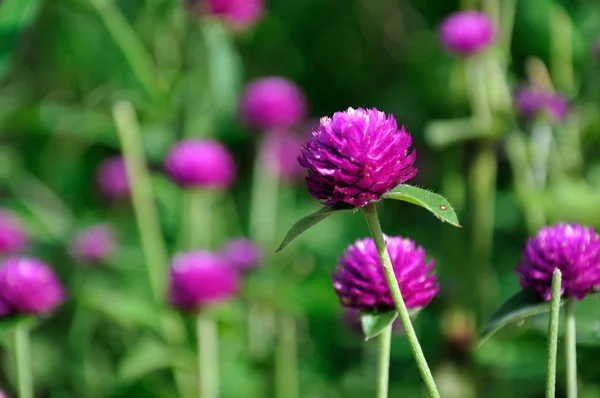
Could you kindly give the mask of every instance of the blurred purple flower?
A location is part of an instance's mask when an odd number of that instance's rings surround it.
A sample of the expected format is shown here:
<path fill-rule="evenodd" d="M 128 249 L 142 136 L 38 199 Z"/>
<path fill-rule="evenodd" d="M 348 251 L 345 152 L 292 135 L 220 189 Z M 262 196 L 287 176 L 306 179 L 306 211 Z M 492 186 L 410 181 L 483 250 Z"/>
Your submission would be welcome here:
<path fill-rule="evenodd" d="M 187 5 L 195 12 L 199 14 L 205 14 L 214 15 L 222 18 L 227 22 L 234 27 L 243 28 L 253 25 L 259 20 L 263 13 L 264 6 L 262 0 L 186 0 Z"/>
<path fill-rule="evenodd" d="M 297 159 L 302 150 L 304 144 L 306 140 L 293 132 L 285 134 L 267 134 L 264 138 L 261 149 L 261 155 L 268 168 L 272 170 L 282 179 L 286 181 L 298 181 L 304 174 L 304 169 L 299 163 Z"/>
<path fill-rule="evenodd" d="M 235 164 L 231 155 L 225 146 L 219 142 L 211 139 L 188 139 L 176 143 L 170 150 L 165 161 L 165 169 L 167 174 L 174 182 L 183 187 L 202 187 L 223 188 L 231 186 L 235 179 Z"/>
<path fill-rule="evenodd" d="M 98 224 L 84 229 L 80 231 L 75 235 L 70 244 L 70 251 L 73 256 L 86 262 L 95 263 L 104 261 L 112 252 L 114 248 L 115 238 L 115 234 L 113 228 L 108 224 Z"/>
<path fill-rule="evenodd" d="M 336 271 L 332 273 L 334 289 L 343 307 L 368 311 L 387 311 L 395 308 L 389 288 L 382 269 L 374 242 L 370 237 L 351 244 L 339 259 Z M 425 259 L 425 251 L 420 247 L 416 247 L 413 241 L 399 237 L 390 237 L 384 236 L 396 278 L 407 308 L 412 309 L 422 308 L 428 304 L 439 290 L 435 273 L 430 273 L 433 267 L 433 259 L 428 264 Z"/>
<path fill-rule="evenodd" d="M 563 119 L 566 113 L 567 107 L 567 102 L 561 95 L 550 92 L 538 87 L 530 86 L 526 86 L 516 90 L 514 98 L 515 106 L 518 114 L 524 117 L 529 118 L 539 115 L 546 115 L 552 119 L 559 121 Z"/>
<path fill-rule="evenodd" d="M 523 288 L 534 288 L 545 301 L 550 300 L 551 292 L 552 274 L 557 267 L 561 270 L 562 278 L 561 295 L 571 298 L 582 299 L 589 293 L 596 291 L 600 288 L 600 236 L 596 234 L 592 228 L 573 224 L 559 223 L 551 226 L 543 227 L 534 237 L 530 237 L 523 252 L 520 263 L 516 270 L 520 278 L 520 283 Z"/>
<path fill-rule="evenodd" d="M 0 290 L 7 303 L 17 312 L 27 314 L 37 314 L 49 312 L 64 301 L 65 294 L 62 286 L 50 267 L 38 259 L 27 257 L 9 257 L 0 267 Z"/>
<path fill-rule="evenodd" d="M 474 54 L 491 45 L 495 37 L 496 29 L 493 22 L 484 14 L 475 10 L 464 11 L 456 12 L 447 17 L 439 26 L 438 35 L 439 39 L 444 47 L 451 52 L 460 55 L 469 55 Z"/>
<path fill-rule="evenodd" d="M 1 318 L 11 313 L 12 311 L 12 309 L 8 302 L 6 301 L 5 300 L 0 291 L 0 318 Z M 2 395 L 0 395 L 0 398 L 2 398 Z"/>
<path fill-rule="evenodd" d="M 332 118 L 325 117 L 321 119 L 319 128 L 313 131 L 311 139 L 306 145 L 298 159 L 301 165 L 309 170 L 306 179 L 309 192 L 317 199 L 324 200 L 325 206 L 343 202 L 360 208 L 370 201 L 379 199 L 383 194 L 415 176 L 417 171 L 413 166 L 416 156 L 416 150 L 409 151 L 412 139 L 402 126 L 399 131 L 394 117 L 374 109 L 369 110 L 348 108 L 348 111 L 335 113 Z"/>
<path fill-rule="evenodd" d="M 306 100 L 302 91 L 292 82 L 282 77 L 277 76 L 260 78 L 256 79 L 247 84 L 240 98 L 240 102 L 239 109 L 241 121 L 247 126 L 265 130 L 282 131 L 295 125 L 302 121 L 306 114 Z"/>
<path fill-rule="evenodd" d="M 182 310 L 194 310 L 209 304 L 229 299 L 237 293 L 239 282 L 238 271 L 229 265 L 224 257 L 215 253 L 200 250 L 177 254 L 172 260 L 170 271 L 171 276 L 170 285 L 170 301 L 173 306 Z"/>
<path fill-rule="evenodd" d="M 130 189 L 124 159 L 120 156 L 112 156 L 102 162 L 97 171 L 97 183 L 102 193 L 109 199 L 116 199 L 129 197 Z"/>
<path fill-rule="evenodd" d="M 0 398 L 9 398 L 9 396 L 4 393 L 5 392 L 0 391 Z"/>
<path fill-rule="evenodd" d="M 29 238 L 22 225 L 18 219 L 9 210 L 0 209 L 0 255 L 4 255 L 18 251 L 24 248 L 28 242 Z"/>
<path fill-rule="evenodd" d="M 243 271 L 255 268 L 259 265 L 261 258 L 260 252 L 257 246 L 253 240 L 246 238 L 235 238 L 229 240 L 224 246 L 221 251 L 224 258 L 238 271 Z"/>

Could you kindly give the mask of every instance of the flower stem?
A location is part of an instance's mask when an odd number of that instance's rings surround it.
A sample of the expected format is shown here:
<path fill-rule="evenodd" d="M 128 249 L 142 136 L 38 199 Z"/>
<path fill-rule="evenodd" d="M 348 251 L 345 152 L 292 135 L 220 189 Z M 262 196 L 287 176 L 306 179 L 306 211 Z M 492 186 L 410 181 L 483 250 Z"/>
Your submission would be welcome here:
<path fill-rule="evenodd" d="M 577 370 L 576 347 L 576 322 L 574 308 L 574 300 L 568 299 L 565 306 L 566 314 L 566 319 L 565 342 L 567 382 L 567 398 L 577 398 Z"/>
<path fill-rule="evenodd" d="M 211 216 L 213 212 L 213 198 L 212 193 L 206 190 L 194 189 L 186 193 L 188 198 L 187 203 L 188 207 L 186 212 L 188 224 L 188 232 L 187 249 L 193 249 L 197 248 L 210 249 L 212 244 L 211 237 L 215 225 L 212 223 Z"/>
<path fill-rule="evenodd" d="M 276 355 L 275 373 L 276 383 L 276 397 L 281 398 L 299 398 L 299 393 L 298 388 L 299 384 L 298 377 L 297 350 L 296 321 L 291 315 L 281 315 L 277 327 L 279 337 L 277 346 Z"/>
<path fill-rule="evenodd" d="M 405 331 L 408 342 L 416 362 L 426 388 L 431 398 L 439 398 L 440 396 L 436 385 L 420 345 L 414 329 L 406 306 L 402 297 L 400 289 L 393 270 L 391 262 L 383 236 L 377 213 L 375 202 L 369 202 L 363 209 L 366 221 L 375 244 L 385 277 L 387 282 L 402 325 Z"/>
<path fill-rule="evenodd" d="M 218 335 L 217 324 L 213 317 L 201 310 L 197 316 L 196 326 L 198 350 L 198 377 L 200 398 L 217 398 L 219 395 L 219 364 L 218 341 Z"/>
<path fill-rule="evenodd" d="M 392 325 L 387 326 L 379 336 L 378 353 L 378 375 L 377 398 L 387 398 L 388 396 L 389 374 L 390 354 L 392 331 Z"/>
<path fill-rule="evenodd" d="M 558 338 L 558 332 L 560 308 L 561 288 L 562 277 L 561 272 L 558 268 L 553 272 L 552 285 L 552 289 L 550 315 L 548 331 L 547 354 L 546 390 L 546 398 L 555 398 L 556 371 L 557 350 Z"/>
<path fill-rule="evenodd" d="M 29 330 L 28 326 L 22 323 L 15 328 L 15 351 L 16 367 L 18 383 L 18 396 L 21 398 L 34 398 L 33 390 L 32 373 L 31 364 L 30 341 Z"/>

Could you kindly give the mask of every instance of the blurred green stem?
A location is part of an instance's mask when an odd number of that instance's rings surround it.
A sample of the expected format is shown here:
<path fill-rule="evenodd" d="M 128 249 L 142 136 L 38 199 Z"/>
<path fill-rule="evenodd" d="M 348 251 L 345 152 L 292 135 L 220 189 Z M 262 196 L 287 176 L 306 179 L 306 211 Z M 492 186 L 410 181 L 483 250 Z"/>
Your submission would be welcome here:
<path fill-rule="evenodd" d="M 188 225 L 187 232 L 189 235 L 186 240 L 186 249 L 197 249 L 195 248 L 212 249 L 212 244 L 211 237 L 214 231 L 211 229 L 215 227 L 212 222 L 211 217 L 213 210 L 213 192 L 202 189 L 191 189 L 186 192 L 187 200 L 187 211 L 184 212 Z"/>
<path fill-rule="evenodd" d="M 384 239 L 377 213 L 375 202 L 370 202 L 362 208 L 364 212 L 366 221 L 377 249 L 382 268 L 401 322 L 406 334 L 407 339 L 426 388 L 431 398 L 439 398 L 440 396 L 436 385 L 420 345 L 414 329 L 406 306 L 403 299 L 391 262 Z"/>
<path fill-rule="evenodd" d="M 500 6 L 500 44 L 503 54 L 506 67 L 510 59 L 510 51 L 516 11 L 516 6 L 517 0 L 502 0 Z"/>
<path fill-rule="evenodd" d="M 558 336 L 559 321 L 562 277 L 561 272 L 558 268 L 553 272 L 552 285 L 552 290 L 549 322 L 548 331 L 547 354 L 546 387 L 546 398 L 555 398 L 556 370 Z"/>
<path fill-rule="evenodd" d="M 377 398 L 388 398 L 389 378 L 390 352 L 391 346 L 392 326 L 391 324 L 385 328 L 378 338 L 378 375 L 377 394 Z"/>
<path fill-rule="evenodd" d="M 279 321 L 277 326 L 278 334 L 278 340 L 276 352 L 275 376 L 276 390 L 276 397 L 281 398 L 298 398 L 299 396 L 298 386 L 299 388 L 297 354 L 297 343 L 296 322 L 292 315 L 283 315 L 279 316 Z"/>
<path fill-rule="evenodd" d="M 565 306 L 566 322 L 565 336 L 566 368 L 567 390 L 567 398 L 577 398 L 578 393 L 577 380 L 577 370 L 576 347 L 576 326 L 575 309 L 574 311 L 575 304 L 574 300 L 568 299 Z"/>
<path fill-rule="evenodd" d="M 18 384 L 18 398 L 34 398 L 33 389 L 32 373 L 31 364 L 30 339 L 30 333 L 28 325 L 22 322 L 15 327 L 14 334 L 16 368 Z"/>
<path fill-rule="evenodd" d="M 545 188 L 547 176 L 547 171 L 548 159 L 552 142 L 552 130 L 550 124 L 544 119 L 540 118 L 534 122 L 531 134 L 531 147 L 532 173 L 535 185 L 538 190 L 543 191 Z"/>
<path fill-rule="evenodd" d="M 217 323 L 211 315 L 203 311 L 198 312 L 196 326 L 198 350 L 198 378 L 200 398 L 217 398 L 219 395 L 219 371 L 218 332 Z"/>

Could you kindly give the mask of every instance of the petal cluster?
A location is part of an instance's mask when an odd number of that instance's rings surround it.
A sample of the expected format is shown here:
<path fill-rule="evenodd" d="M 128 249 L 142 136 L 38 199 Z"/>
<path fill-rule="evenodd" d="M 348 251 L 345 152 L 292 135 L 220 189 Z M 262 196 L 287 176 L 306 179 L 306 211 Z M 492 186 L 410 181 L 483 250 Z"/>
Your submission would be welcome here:
<path fill-rule="evenodd" d="M 336 270 L 332 275 L 334 289 L 342 305 L 348 308 L 367 311 L 383 311 L 390 310 L 395 308 L 389 288 L 382 269 L 374 242 L 370 237 L 362 240 L 358 240 L 347 248 L 343 255 L 339 258 Z M 385 240 L 397 281 L 407 308 L 411 309 L 424 307 L 431 301 L 439 289 L 435 274 L 431 272 L 433 267 L 433 260 L 428 263 L 425 258 L 425 251 L 420 247 L 416 247 L 413 241 L 399 237 L 386 237 Z"/>
<path fill-rule="evenodd" d="M 573 224 L 561 223 L 542 228 L 537 234 L 528 240 L 519 264 L 516 270 L 520 278 L 520 283 L 523 288 L 534 288 L 544 300 L 548 301 L 551 296 L 551 290 L 552 274 L 556 268 L 560 269 L 562 274 L 561 294 L 566 297 L 578 299 L 583 299 L 587 294 L 600 289 L 600 237 L 592 228 Z"/>
<path fill-rule="evenodd" d="M 249 83 L 245 88 L 240 98 L 239 112 L 242 121 L 246 126 L 261 129 L 284 129 L 289 128 L 297 124 L 304 119 L 306 112 L 306 100 L 302 91 L 292 82 L 282 77 L 273 76 L 269 77 L 259 78 Z"/>
<path fill-rule="evenodd" d="M 37 314 L 49 312 L 63 302 L 65 294 L 61 284 L 50 267 L 38 259 L 27 257 L 11 257 L 6 259 L 0 268 L 0 290 L 2 297 L 0 300 L 7 304 L 11 312 L 16 312 L 24 314 Z"/>
<path fill-rule="evenodd" d="M 84 229 L 80 231 L 75 235 L 70 244 L 70 251 L 74 257 L 87 262 L 96 263 L 104 260 L 113 252 L 115 241 L 115 234 L 113 228 L 108 224 L 98 224 Z"/>
<path fill-rule="evenodd" d="M 124 159 L 120 156 L 113 156 L 103 161 L 97 171 L 96 177 L 97 183 L 102 193 L 109 199 L 116 199 L 129 197 L 130 189 Z"/>
<path fill-rule="evenodd" d="M 253 240 L 246 238 L 235 238 L 229 240 L 224 246 L 221 252 L 223 256 L 229 263 L 232 266 L 239 271 L 242 271 L 252 269 L 259 265 L 261 258 L 260 252 L 257 246 Z"/>
<path fill-rule="evenodd" d="M 567 103 L 564 97 L 558 94 L 550 92 L 539 87 L 529 86 L 520 88 L 515 92 L 514 101 L 516 110 L 521 117 L 530 118 L 539 115 L 545 115 L 549 117 L 553 120 L 562 120 L 566 114 L 567 108 Z"/>
<path fill-rule="evenodd" d="M 321 119 L 319 127 L 313 133 L 298 159 L 300 164 L 309 170 L 305 181 L 312 196 L 328 205 L 344 202 L 360 208 L 370 201 L 377 200 L 385 193 L 415 176 L 417 171 L 413 166 L 416 156 L 416 151 L 410 151 L 411 137 L 402 126 L 399 130 L 395 118 L 375 109 L 349 108 L 344 112 L 336 112 L 332 118 L 325 117 Z"/>
<path fill-rule="evenodd" d="M 7 210 L 0 209 L 0 255 L 4 255 L 18 251 L 25 247 L 28 241 L 28 236 L 19 220 L 9 211 Z"/>
<path fill-rule="evenodd" d="M 172 259 L 170 270 L 170 301 L 173 306 L 182 310 L 194 310 L 209 304 L 225 300 L 236 294 L 239 285 L 238 273 L 221 255 L 206 251 L 192 251 L 178 254 Z"/>
<path fill-rule="evenodd" d="M 477 53 L 492 44 L 494 40 L 496 29 L 491 19 L 481 12 L 470 10 L 453 13 L 449 16 L 440 24 L 438 33 L 439 39 L 444 47 L 451 52 L 460 55 L 469 55 Z"/>
<path fill-rule="evenodd" d="M 216 140 L 208 139 L 188 139 L 176 143 L 170 150 L 165 161 L 165 170 L 168 176 L 176 183 L 181 186 L 190 188 L 195 187 L 225 188 L 233 184 L 236 175 L 235 164 L 233 158 L 225 146 Z"/>

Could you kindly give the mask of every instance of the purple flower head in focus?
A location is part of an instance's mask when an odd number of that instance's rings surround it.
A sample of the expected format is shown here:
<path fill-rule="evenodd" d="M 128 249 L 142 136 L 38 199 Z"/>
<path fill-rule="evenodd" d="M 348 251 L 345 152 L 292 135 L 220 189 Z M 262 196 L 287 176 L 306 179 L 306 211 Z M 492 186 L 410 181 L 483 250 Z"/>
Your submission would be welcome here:
<path fill-rule="evenodd" d="M 551 226 L 543 227 L 534 237 L 530 237 L 523 252 L 520 263 L 516 270 L 520 278 L 520 283 L 523 288 L 534 288 L 545 301 L 550 300 L 551 292 L 552 274 L 557 267 L 561 270 L 562 276 L 561 295 L 579 300 L 584 298 L 587 294 L 600 289 L 600 236 L 596 234 L 592 228 L 573 224 L 560 223 Z"/>
<path fill-rule="evenodd" d="M 467 11 L 456 12 L 447 17 L 439 26 L 438 35 L 440 41 L 447 50 L 458 55 L 469 55 L 477 53 L 489 46 L 493 43 L 495 37 L 496 29 L 491 19 L 481 12 L 471 10 Z"/>
<path fill-rule="evenodd" d="M 309 170 L 306 179 L 309 192 L 317 199 L 323 200 L 325 205 L 331 205 L 342 202 L 358 207 L 366 205 L 369 201 L 378 200 L 382 195 L 415 176 L 417 171 L 413 166 L 416 156 L 416 151 L 410 151 L 411 137 L 402 126 L 399 130 L 395 118 L 375 109 L 349 108 L 346 112 L 336 112 L 332 118 L 325 117 L 321 119 L 319 128 L 315 130 L 298 159 L 301 165 Z"/>
<path fill-rule="evenodd" d="M 24 314 L 38 314 L 50 312 L 56 307 L 64 301 L 65 294 L 61 284 L 50 267 L 38 259 L 27 257 L 9 257 L 0 267 L 0 290 L 5 301 L 14 311 Z"/>
<path fill-rule="evenodd" d="M 223 188 L 231 186 L 235 179 L 235 164 L 231 155 L 225 146 L 219 142 L 211 139 L 188 139 L 176 143 L 170 150 L 165 161 L 165 169 L 167 174 L 174 182 L 183 187 L 200 187 Z"/>
<path fill-rule="evenodd" d="M 207 305 L 228 299 L 237 293 L 239 282 L 238 271 L 229 265 L 228 261 L 219 254 L 201 250 L 181 253 L 173 258 L 170 269 L 170 301 L 173 306 L 182 310 L 195 310 Z"/>
<path fill-rule="evenodd" d="M 73 256 L 84 261 L 92 263 L 96 263 L 104 261 L 113 251 L 115 242 L 115 234 L 113 228 L 108 224 L 98 224 L 84 229 L 80 231 L 75 235 L 70 244 L 70 251 Z"/>
<path fill-rule="evenodd" d="M 7 210 L 0 209 L 0 255 L 4 255 L 18 251 L 24 248 L 28 242 L 28 236 L 19 220 L 15 216 L 14 214 Z"/>
<path fill-rule="evenodd" d="M 233 27 L 238 28 L 244 28 L 255 24 L 262 16 L 264 7 L 263 0 L 186 0 L 187 5 L 195 12 L 201 15 L 204 14 L 213 15 L 222 18 Z"/>
<path fill-rule="evenodd" d="M 256 244 L 253 240 L 246 238 L 235 238 L 229 240 L 224 246 L 221 251 L 222 256 L 229 262 L 229 264 L 239 271 L 243 271 L 255 268 L 259 265 L 261 258 L 260 252 Z"/>
<path fill-rule="evenodd" d="M 367 311 L 387 311 L 395 308 L 389 288 L 385 278 L 374 242 L 370 237 L 351 244 L 339 259 L 336 271 L 332 273 L 334 290 L 343 307 Z M 428 263 L 425 258 L 425 251 L 420 247 L 416 247 L 413 241 L 399 237 L 390 237 L 384 236 L 396 278 L 408 309 L 415 309 L 425 307 L 432 299 L 439 289 L 435 273 L 431 273 L 433 266 L 433 260 Z"/>
<path fill-rule="evenodd" d="M 531 86 L 526 86 L 516 90 L 514 98 L 515 107 L 519 115 L 526 118 L 530 118 L 539 115 L 545 115 L 553 120 L 559 121 L 563 119 L 567 110 L 567 102 L 561 95 L 547 91 L 539 87 Z"/>
<path fill-rule="evenodd" d="M 102 162 L 97 171 L 97 175 L 96 176 L 98 185 L 102 193 L 109 199 L 129 198 L 130 190 L 124 159 L 120 156 L 112 156 Z"/>
<path fill-rule="evenodd" d="M 282 77 L 273 76 L 256 79 L 247 84 L 240 98 L 239 110 L 241 121 L 247 126 L 259 129 L 270 130 L 286 129 L 292 127 L 302 121 L 306 114 L 306 100 L 302 91 L 292 82 Z"/>

